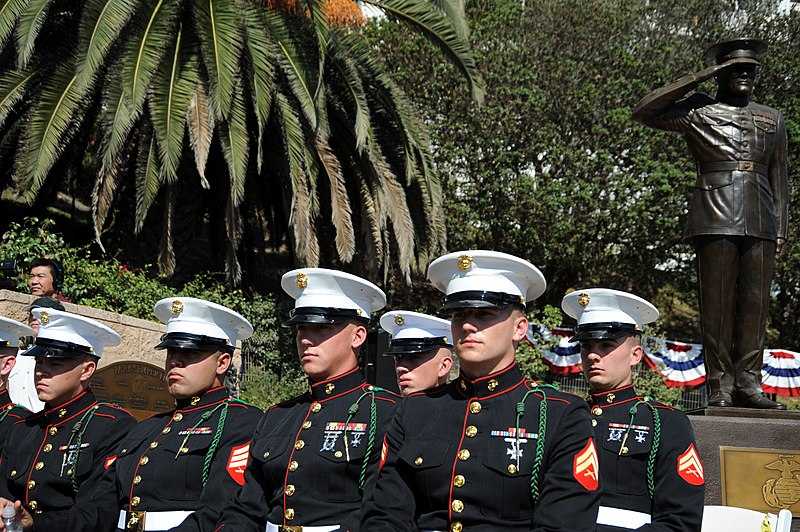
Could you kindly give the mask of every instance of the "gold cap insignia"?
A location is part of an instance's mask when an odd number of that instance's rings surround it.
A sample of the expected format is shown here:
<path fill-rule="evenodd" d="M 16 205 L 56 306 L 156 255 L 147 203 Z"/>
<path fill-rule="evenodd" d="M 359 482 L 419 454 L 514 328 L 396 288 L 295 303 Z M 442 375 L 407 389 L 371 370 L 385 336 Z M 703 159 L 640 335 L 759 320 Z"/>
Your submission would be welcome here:
<path fill-rule="evenodd" d="M 634 324 L 634 330 L 638 331 L 640 329 L 638 324 Z"/>
<path fill-rule="evenodd" d="M 519 296 L 520 302 L 523 306 L 525 303 L 525 296 L 521 295 Z"/>
<path fill-rule="evenodd" d="M 403 316 L 399 315 L 397 315 L 394 317 L 394 321 L 396 325 L 400 326 L 404 325 L 405 321 Z"/>
<path fill-rule="evenodd" d="M 580 293 L 578 299 L 578 304 L 583 307 L 585 307 L 589 304 L 590 300 L 590 295 L 585 292 Z"/>
<path fill-rule="evenodd" d="M 308 283 L 308 278 L 305 274 L 301 273 L 299 273 L 296 277 L 296 283 L 298 288 L 300 289 L 304 289 L 307 287 Z"/>
<path fill-rule="evenodd" d="M 358 308 L 357 310 L 356 308 L 356 312 L 358 316 L 362 316 L 364 315 L 364 311 L 363 313 L 362 309 Z"/>
<path fill-rule="evenodd" d="M 171 312 L 176 315 L 180 314 L 184 309 L 184 304 L 179 300 L 174 300 L 172 303 L 171 308 Z"/>
<path fill-rule="evenodd" d="M 463 271 L 468 270 L 471 266 L 473 262 L 473 259 L 470 255 L 463 254 L 458 257 L 458 268 Z"/>
<path fill-rule="evenodd" d="M 41 313 L 40 311 L 40 316 L 38 321 L 43 325 L 49 323 L 50 319 L 48 314 L 46 311 L 42 311 Z"/>

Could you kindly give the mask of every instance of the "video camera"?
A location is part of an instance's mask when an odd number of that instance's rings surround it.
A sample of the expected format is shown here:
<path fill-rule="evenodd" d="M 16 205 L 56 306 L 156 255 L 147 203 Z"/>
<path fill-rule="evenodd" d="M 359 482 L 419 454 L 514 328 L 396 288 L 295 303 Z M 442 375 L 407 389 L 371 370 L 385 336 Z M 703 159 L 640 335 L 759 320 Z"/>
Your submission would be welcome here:
<path fill-rule="evenodd" d="M 0 262 L 0 289 L 16 290 L 16 282 L 15 278 L 18 274 L 17 265 L 16 261 L 12 259 L 2 259 Z"/>

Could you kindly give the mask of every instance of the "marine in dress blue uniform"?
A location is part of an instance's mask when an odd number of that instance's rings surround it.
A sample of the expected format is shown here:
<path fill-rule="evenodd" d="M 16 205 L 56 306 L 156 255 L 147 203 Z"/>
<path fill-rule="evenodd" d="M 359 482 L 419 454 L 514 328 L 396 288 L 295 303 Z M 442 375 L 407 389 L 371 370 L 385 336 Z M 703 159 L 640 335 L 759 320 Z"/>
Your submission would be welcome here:
<path fill-rule="evenodd" d="M 399 397 L 366 383 L 356 363 L 358 351 L 366 338 L 366 327 L 371 313 L 379 310 L 385 305 L 385 296 L 379 288 L 368 281 L 343 272 L 313 268 L 305 268 L 289 272 L 282 277 L 283 289 L 295 299 L 295 307 L 285 325 L 295 327 L 297 348 L 303 370 L 309 377 L 309 391 L 294 399 L 274 406 L 265 413 L 253 438 L 245 480 L 232 505 L 223 511 L 216 530 L 237 531 L 254 530 L 272 532 L 302 532 L 357 531 L 362 504 L 362 495 L 372 492 L 386 428 L 395 411 Z"/>
<path fill-rule="evenodd" d="M 562 306 L 566 313 L 578 321 L 574 341 L 580 341 L 583 369 L 591 388 L 590 402 L 603 482 L 603 493 L 598 518 L 598 531 L 603 532 L 621 532 L 627 530 L 674 532 L 693 532 L 700 530 L 704 501 L 704 482 L 703 467 L 695 447 L 695 439 L 690 422 L 683 413 L 650 398 L 638 395 L 631 383 L 631 368 L 641 360 L 643 353 L 640 341 L 643 325 L 658 318 L 658 310 L 647 301 L 631 294 L 609 289 L 596 288 L 572 292 L 563 299 Z"/>
<path fill-rule="evenodd" d="M 427 273 L 432 283 L 446 294 L 443 309 L 450 312 L 453 344 L 462 366 L 459 378 L 448 384 L 409 396 L 401 405 L 387 435 L 382 466 L 374 492 L 365 505 L 361 528 L 370 532 L 447 531 L 455 532 L 524 531 L 594 531 L 600 494 L 597 455 L 586 401 L 525 378 L 514 359 L 516 344 L 523 339 L 528 326 L 524 313 L 525 305 L 545 292 L 545 278 L 535 266 L 517 257 L 491 251 L 475 250 L 448 254 L 432 262 Z"/>
<path fill-rule="evenodd" d="M 18 351 L 25 346 L 20 339 L 33 334 L 33 329 L 14 320 L 0 316 L 0 453 L 2 451 L 6 435 L 14 424 L 31 412 L 22 406 L 14 403 L 8 391 L 9 377 L 16 365 Z"/>
<path fill-rule="evenodd" d="M 395 310 L 384 314 L 380 319 L 380 326 L 392 336 L 389 347 L 382 355 L 394 357 L 399 389 L 404 397 L 414 393 L 446 383 L 452 364 L 452 345 L 450 340 L 451 326 L 449 321 L 437 317 L 411 311 Z"/>
<path fill-rule="evenodd" d="M 135 424 L 134 418 L 125 411 L 111 404 L 98 402 L 87 384 L 105 347 L 120 343 L 120 336 L 108 327 L 92 319 L 52 309 L 35 308 L 32 312 L 40 324 L 39 333 L 32 348 L 24 352 L 22 356 L 35 356 L 37 365 L 37 389 L 46 406 L 43 411 L 30 415 L 16 423 L 8 434 L 0 466 L 0 490 L 1 504 L 16 500 L 18 517 L 24 525 L 30 526 L 31 517 L 51 517 L 89 501 L 102 475 L 113 459 L 117 445 Z M 60 530 L 56 527 L 41 530 Z"/>

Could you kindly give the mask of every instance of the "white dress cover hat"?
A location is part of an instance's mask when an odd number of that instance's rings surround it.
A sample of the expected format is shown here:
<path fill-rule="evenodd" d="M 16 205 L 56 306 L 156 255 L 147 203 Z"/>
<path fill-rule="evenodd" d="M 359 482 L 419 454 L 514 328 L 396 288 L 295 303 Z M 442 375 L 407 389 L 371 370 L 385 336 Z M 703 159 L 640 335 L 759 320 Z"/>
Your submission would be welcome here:
<path fill-rule="evenodd" d="M 21 354 L 50 358 L 73 358 L 85 355 L 90 355 L 100 358 L 105 347 L 118 345 L 121 340 L 120 335 L 106 325 L 87 317 L 54 309 L 39 307 L 30 311 L 39 323 L 39 332 L 33 347 Z"/>
<path fill-rule="evenodd" d="M 15 320 L 3 317 L 0 317 L 0 347 L 18 348 L 25 344 L 20 342 L 20 338 L 27 336 L 34 336 L 34 330 L 28 326 L 21 323 Z"/>
<path fill-rule="evenodd" d="M 418 354 L 445 347 L 452 349 L 454 345 L 450 344 L 451 326 L 450 321 L 418 312 L 399 310 L 385 313 L 380 319 L 380 324 L 383 329 L 392 335 L 389 349 L 383 354 L 387 356 Z"/>
<path fill-rule="evenodd" d="M 166 324 L 166 331 L 156 349 L 175 348 L 201 350 L 215 350 L 220 349 L 234 351 L 237 341 L 247 339 L 253 334 L 254 330 L 250 322 L 238 313 L 224 306 L 201 299 L 188 297 L 172 297 L 159 300 L 154 307 L 154 313 L 161 322 Z"/>
<path fill-rule="evenodd" d="M 634 334 L 641 334 L 643 325 L 655 321 L 659 316 L 659 312 L 655 306 L 638 296 L 617 290 L 602 288 L 594 288 L 573 291 L 562 299 L 562 309 L 570 316 L 577 320 L 576 334 L 571 341 L 614 339 Z"/>

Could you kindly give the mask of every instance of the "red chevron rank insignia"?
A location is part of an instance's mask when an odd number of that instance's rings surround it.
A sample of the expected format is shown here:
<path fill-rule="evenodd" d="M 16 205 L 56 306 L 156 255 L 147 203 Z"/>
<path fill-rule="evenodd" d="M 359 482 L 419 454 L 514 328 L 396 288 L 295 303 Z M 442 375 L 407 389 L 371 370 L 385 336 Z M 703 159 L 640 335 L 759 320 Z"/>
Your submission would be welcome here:
<path fill-rule="evenodd" d="M 703 467 L 693 443 L 692 443 L 683 454 L 678 457 L 677 466 L 677 471 L 680 477 L 690 485 L 699 486 L 704 484 L 704 476 Z"/>
<path fill-rule="evenodd" d="M 386 436 L 384 436 L 384 440 L 381 451 L 379 466 L 378 471 L 380 472 L 386 461 L 388 452 L 388 446 L 386 440 Z"/>
<path fill-rule="evenodd" d="M 113 464 L 117 457 L 117 455 L 113 455 L 106 458 L 104 464 L 104 469 L 107 469 Z"/>
<path fill-rule="evenodd" d="M 574 456 L 573 474 L 574 478 L 585 488 L 590 491 L 597 490 L 599 485 L 599 478 L 598 474 L 599 468 L 597 455 L 593 440 L 589 438 L 585 447 L 578 453 Z"/>
<path fill-rule="evenodd" d="M 248 442 L 232 449 L 226 469 L 231 477 L 240 485 L 244 485 L 245 481 L 244 474 L 249 456 L 249 450 L 250 442 Z"/>

